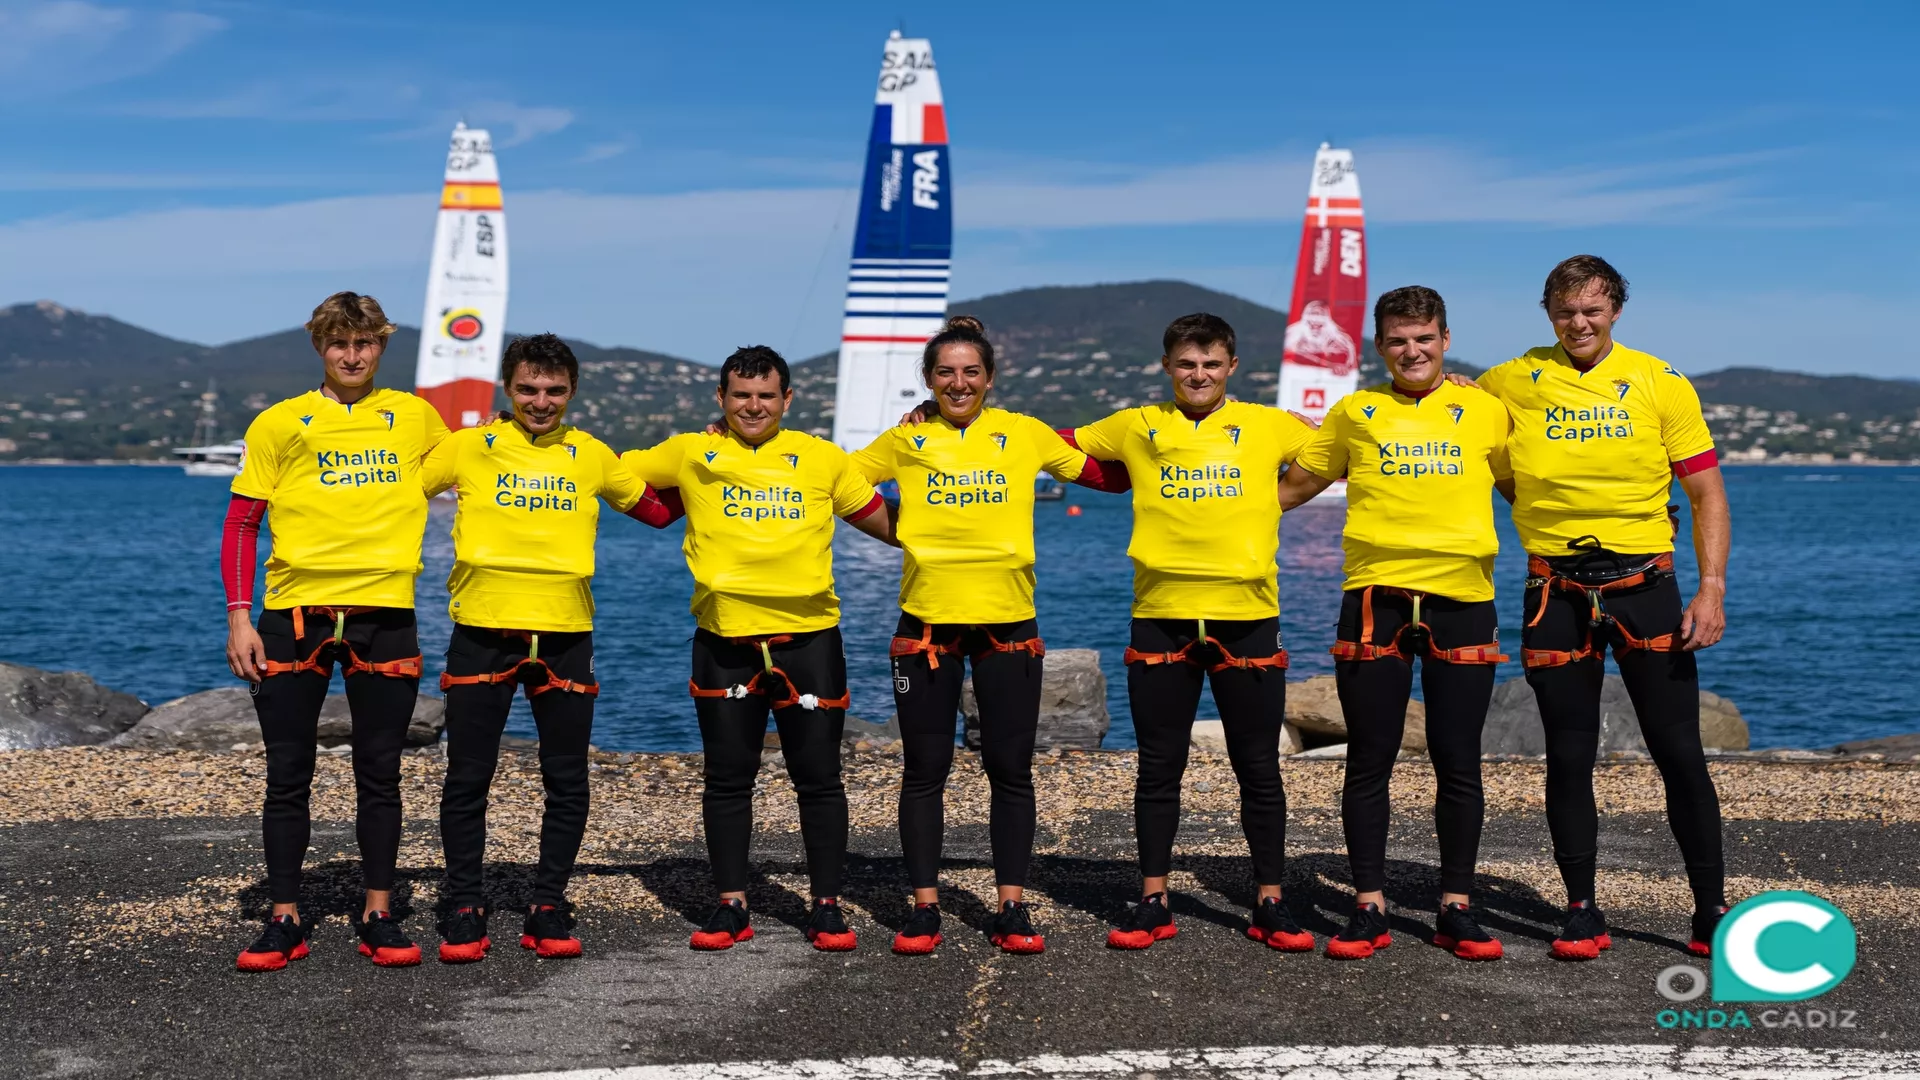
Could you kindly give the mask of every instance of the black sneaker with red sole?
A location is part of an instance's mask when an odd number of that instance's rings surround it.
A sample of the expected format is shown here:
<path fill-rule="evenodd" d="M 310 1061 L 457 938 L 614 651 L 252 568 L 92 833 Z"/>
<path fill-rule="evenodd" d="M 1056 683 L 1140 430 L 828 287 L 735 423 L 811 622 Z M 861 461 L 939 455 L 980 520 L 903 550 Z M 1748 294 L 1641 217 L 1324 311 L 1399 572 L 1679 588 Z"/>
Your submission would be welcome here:
<path fill-rule="evenodd" d="M 1037 954 L 1045 951 L 1045 937 L 1037 933 L 1032 925 L 1029 906 L 1023 900 L 1007 900 L 1002 903 L 1001 911 L 994 916 L 991 922 L 990 942 L 1005 952 L 1017 954 Z"/>
<path fill-rule="evenodd" d="M 1147 949 L 1157 942 L 1176 936 L 1177 930 L 1167 906 L 1167 894 L 1159 891 L 1144 898 L 1128 912 L 1127 921 L 1121 926 L 1110 930 L 1107 940 L 1109 948 L 1132 950 Z"/>
<path fill-rule="evenodd" d="M 944 939 L 941 930 L 941 914 L 937 903 L 917 904 L 907 920 L 892 942 L 892 952 L 903 955 L 924 955 L 932 953 Z"/>
<path fill-rule="evenodd" d="M 1692 917 L 1690 939 L 1687 945 L 1688 952 L 1704 958 L 1712 956 L 1712 943 L 1719 924 L 1730 908 L 1724 904 L 1696 910 Z"/>
<path fill-rule="evenodd" d="M 1387 917 L 1378 904 L 1364 903 L 1356 906 L 1347 927 L 1328 941 L 1326 953 L 1331 959 L 1354 960 L 1370 958 L 1378 950 L 1389 947 L 1392 941 Z"/>
<path fill-rule="evenodd" d="M 440 931 L 443 939 L 438 950 L 440 961 L 452 964 L 477 962 L 485 958 L 490 948 L 487 926 L 487 910 L 483 907 L 461 907 L 452 912 L 441 924 Z"/>
<path fill-rule="evenodd" d="M 843 913 L 836 898 L 815 898 L 804 930 L 805 935 L 814 948 L 821 951 L 837 952 L 853 950 L 857 944 L 857 936 L 848 926 Z"/>
<path fill-rule="evenodd" d="M 1283 900 L 1273 897 L 1262 897 L 1255 909 L 1247 933 L 1249 937 L 1280 951 L 1311 952 L 1316 944 L 1311 934 L 1300 927 Z"/>
<path fill-rule="evenodd" d="M 260 937 L 237 956 L 236 970 L 251 972 L 275 971 L 286 967 L 289 961 L 304 959 L 309 955 L 308 937 L 310 929 L 293 915 L 279 915 L 270 919 Z"/>
<path fill-rule="evenodd" d="M 702 951 L 716 951 L 728 949 L 739 943 L 752 939 L 755 933 L 749 924 L 749 915 L 743 900 L 727 899 L 719 904 L 702 928 L 691 935 L 690 948 Z"/>
<path fill-rule="evenodd" d="M 535 905 L 529 907 L 520 943 L 522 948 L 533 950 L 540 959 L 565 959 L 581 957 L 583 951 L 581 942 L 570 932 L 575 924 L 571 904 L 563 903 L 559 905 Z"/>
<path fill-rule="evenodd" d="M 1435 946 L 1451 951 L 1458 958 L 1474 961 L 1499 960 L 1503 955 L 1503 945 L 1479 925 L 1466 904 L 1453 903 L 1444 905 L 1436 921 L 1436 930 L 1433 940 Z"/>
<path fill-rule="evenodd" d="M 1563 928 L 1550 944 L 1551 955 L 1558 959 L 1580 961 L 1596 959 L 1602 951 L 1610 949 L 1612 944 L 1603 913 L 1591 900 L 1571 903 Z"/>
<path fill-rule="evenodd" d="M 376 911 L 368 914 L 364 920 L 354 925 L 361 940 L 358 949 L 361 955 L 368 957 L 375 965 L 385 967 L 402 967 L 418 965 L 422 959 L 421 950 L 404 933 L 388 911 Z"/>

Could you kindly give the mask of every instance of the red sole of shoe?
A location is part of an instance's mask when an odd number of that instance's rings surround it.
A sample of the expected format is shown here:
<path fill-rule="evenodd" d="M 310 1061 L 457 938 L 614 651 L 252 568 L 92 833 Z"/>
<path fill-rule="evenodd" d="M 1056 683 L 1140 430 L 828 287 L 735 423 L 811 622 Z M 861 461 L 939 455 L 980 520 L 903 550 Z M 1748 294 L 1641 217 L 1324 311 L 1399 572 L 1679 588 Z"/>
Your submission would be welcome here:
<path fill-rule="evenodd" d="M 1290 952 L 1312 952 L 1315 947 L 1314 939 L 1310 933 L 1304 931 L 1297 934 L 1270 931 L 1250 926 L 1247 931 L 1248 938 L 1261 942 L 1276 950 Z"/>
<path fill-rule="evenodd" d="M 389 967 L 401 967 L 414 966 L 421 963 L 422 955 L 417 945 L 406 949 L 396 949 L 384 948 L 376 950 L 363 943 L 357 947 L 360 954 L 371 959 L 376 966 Z"/>
<path fill-rule="evenodd" d="M 1458 941 L 1448 936 L 1436 935 L 1433 940 L 1434 946 L 1447 950 L 1460 959 L 1474 961 L 1487 961 L 1501 959 L 1504 954 L 1502 944 L 1497 940 L 1481 942 Z"/>
<path fill-rule="evenodd" d="M 1125 931 L 1116 929 L 1110 931 L 1107 941 L 1108 947 L 1129 950 L 1140 950 L 1148 948 L 1156 942 L 1172 938 L 1177 935 L 1177 927 L 1171 923 L 1164 926 L 1154 928 L 1150 931 Z"/>
<path fill-rule="evenodd" d="M 931 954 L 944 939 L 942 934 L 937 933 L 929 936 L 909 937 L 898 935 L 893 939 L 892 952 L 902 955 L 922 955 Z"/>
<path fill-rule="evenodd" d="M 309 949 L 306 943 L 302 942 L 289 953 L 260 953 L 242 952 L 237 958 L 236 969 L 240 971 L 255 972 L 262 972 L 282 970 L 290 960 L 298 960 L 306 958 L 309 954 Z"/>
<path fill-rule="evenodd" d="M 1345 941 L 1338 938 L 1329 939 L 1326 952 L 1330 958 L 1345 960 L 1368 959 L 1375 951 L 1389 947 L 1392 939 L 1390 933 L 1383 933 L 1368 941 Z"/>
<path fill-rule="evenodd" d="M 536 939 L 529 935 L 523 935 L 520 944 L 522 948 L 534 950 L 540 959 L 559 959 L 576 958 L 582 955 L 582 944 L 576 939 Z"/>
<path fill-rule="evenodd" d="M 441 962 L 453 964 L 478 962 L 485 958 L 490 948 L 490 938 L 484 938 L 477 942 L 461 944 L 455 944 L 443 942 L 439 945 L 438 954 Z"/>
<path fill-rule="evenodd" d="M 1687 946 L 1687 950 L 1690 954 L 1704 958 L 1711 957 L 1711 944 L 1697 941 L 1690 941 Z"/>
<path fill-rule="evenodd" d="M 850 931 L 842 934 L 812 933 L 808 935 L 811 943 L 816 950 L 830 952 L 853 951 L 857 944 L 857 936 L 855 932 Z"/>
<path fill-rule="evenodd" d="M 1557 939 L 1553 940 L 1550 947 L 1551 953 L 1556 958 L 1570 960 L 1589 960 L 1596 959 L 1601 951 L 1611 949 L 1611 936 L 1603 933 L 1595 938 L 1572 941 Z"/>
<path fill-rule="evenodd" d="M 710 933 L 702 931 L 693 933 L 690 942 L 690 948 L 702 951 L 719 951 L 731 948 L 734 945 L 751 939 L 754 935 L 752 928 L 747 926 L 736 936 L 722 932 Z"/>
<path fill-rule="evenodd" d="M 1006 952 L 1016 954 L 1039 954 L 1045 951 L 1044 937 L 1040 935 L 1023 936 L 1003 935 L 991 935 L 991 943 Z"/>

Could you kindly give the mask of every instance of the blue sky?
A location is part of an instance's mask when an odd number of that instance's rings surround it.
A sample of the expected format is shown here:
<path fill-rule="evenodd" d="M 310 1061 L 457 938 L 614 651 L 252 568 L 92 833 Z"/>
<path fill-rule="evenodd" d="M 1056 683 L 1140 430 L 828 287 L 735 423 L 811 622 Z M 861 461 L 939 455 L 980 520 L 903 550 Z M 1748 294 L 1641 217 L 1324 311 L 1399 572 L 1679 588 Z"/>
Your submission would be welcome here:
<path fill-rule="evenodd" d="M 491 127 L 500 153 L 514 262 L 510 325 L 712 360 L 748 341 L 807 355 L 832 347 L 880 44 L 897 22 L 932 39 L 948 104 L 955 176 L 957 297 L 1041 285 L 1179 277 L 1278 306 L 1287 299 L 1311 152 L 1323 138 L 1354 148 L 1368 212 L 1374 291 L 1418 281 L 1449 297 L 1458 354 L 1484 364 L 1547 339 L 1538 283 L 1556 259 L 1584 250 L 1610 257 L 1635 283 L 1621 338 L 1697 372 L 1738 364 L 1920 377 L 1920 354 L 1879 344 L 1920 310 L 1920 103 L 1906 54 L 1920 33 L 1917 5 L 1783 4 L 1440 5 L 890 4 L 377 4 L 125 3 L 118 0 L 0 0 L 0 304 L 46 298 L 208 343 L 288 328 L 334 288 L 374 292 L 400 320 L 418 323 L 445 133 L 458 118 Z"/>

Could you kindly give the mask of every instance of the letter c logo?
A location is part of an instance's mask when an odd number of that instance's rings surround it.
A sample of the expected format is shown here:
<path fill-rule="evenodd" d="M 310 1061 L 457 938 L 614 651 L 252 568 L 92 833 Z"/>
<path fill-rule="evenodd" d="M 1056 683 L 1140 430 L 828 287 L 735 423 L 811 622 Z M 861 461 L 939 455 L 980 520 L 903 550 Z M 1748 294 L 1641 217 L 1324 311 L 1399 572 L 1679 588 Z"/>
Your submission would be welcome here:
<path fill-rule="evenodd" d="M 1856 957 L 1856 936 L 1851 922 L 1836 906 L 1807 892 L 1776 891 L 1758 895 L 1734 907 L 1723 920 L 1713 944 L 1714 968 L 1713 988 L 1715 1001 L 1798 1001 L 1818 996 L 1838 985 L 1853 968 Z"/>

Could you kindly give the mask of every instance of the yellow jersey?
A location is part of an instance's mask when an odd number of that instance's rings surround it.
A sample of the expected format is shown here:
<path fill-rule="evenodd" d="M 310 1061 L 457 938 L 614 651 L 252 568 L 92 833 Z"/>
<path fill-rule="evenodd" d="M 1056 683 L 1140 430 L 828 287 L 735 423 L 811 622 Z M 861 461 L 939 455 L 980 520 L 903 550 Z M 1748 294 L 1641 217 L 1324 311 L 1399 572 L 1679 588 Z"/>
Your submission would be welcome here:
<path fill-rule="evenodd" d="M 1672 530 L 1666 510 L 1675 464 L 1714 451 L 1696 391 L 1677 370 L 1654 356 L 1615 343 L 1610 354 L 1584 373 L 1573 365 L 1560 346 L 1538 348 L 1487 371 L 1478 382 L 1507 405 L 1514 424 L 1509 446 L 1516 493 L 1513 518 L 1526 551 L 1547 557 L 1570 554 L 1568 542 L 1586 536 L 1596 537 L 1604 548 L 1624 553 L 1653 554 L 1672 550 Z"/>
<path fill-rule="evenodd" d="M 901 609 L 926 623 L 969 624 L 1014 622 L 1034 618 L 1034 481 L 1041 469 L 1066 482 L 1078 478 L 1087 458 L 1037 418 L 987 407 L 963 429 L 941 417 L 919 425 L 893 427 L 853 456 L 853 463 L 870 483 L 897 479 L 901 497 L 897 534 L 905 553 L 900 594 Z"/>
<path fill-rule="evenodd" d="M 270 406 L 249 424 L 239 473 L 230 486 L 234 494 L 267 501 L 272 542 L 267 564 L 265 607 L 276 609 L 312 605 L 412 608 L 428 505 L 418 480 L 422 457 L 448 436 L 448 429 L 432 405 L 412 393 L 378 387 L 359 401 L 347 406 L 315 390 Z"/>
<path fill-rule="evenodd" d="M 817 631 L 839 623 L 839 602 L 834 591 L 831 544 L 836 516 L 851 516 L 869 508 L 878 497 L 844 451 L 829 441 L 784 428 L 756 448 L 732 434 L 677 434 L 650 449 L 628 451 L 621 458 L 640 479 L 659 489 L 678 487 L 686 512 L 684 552 L 695 583 L 691 606 L 699 627 L 723 636 L 738 637 Z"/>
<path fill-rule="evenodd" d="M 600 498 L 624 513 L 638 503 L 645 487 L 604 443 L 579 429 L 564 425 L 536 439 L 512 420 L 500 420 L 453 433 L 429 454 L 422 468 L 421 484 L 429 497 L 457 485 L 459 500 L 452 531 L 456 560 L 448 580 L 450 617 L 458 624 L 487 628 L 561 632 L 591 631 L 594 606 L 591 590 Z"/>
<path fill-rule="evenodd" d="M 1444 382 L 1418 399 L 1396 391 L 1391 382 L 1356 391 L 1337 402 L 1294 464 L 1327 479 L 1348 479 L 1346 519 L 1343 533 L 1345 589 L 1386 585 L 1472 602 L 1493 600 L 1492 566 L 1498 549 L 1492 505 L 1494 481 L 1509 476 L 1506 445 L 1511 425 L 1505 406 L 1487 392 Z"/>
<path fill-rule="evenodd" d="M 1132 477 L 1134 522 L 1128 553 L 1135 567 L 1132 615 L 1143 618 L 1262 619 L 1278 614 L 1277 558 L 1280 512 L 1277 487 L 1280 466 L 1294 460 L 1313 430 L 1283 410 L 1231 400 L 1196 422 L 1169 401 L 1127 409 L 1075 431 L 1076 444 L 1091 458 L 1123 461 Z"/>

